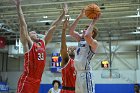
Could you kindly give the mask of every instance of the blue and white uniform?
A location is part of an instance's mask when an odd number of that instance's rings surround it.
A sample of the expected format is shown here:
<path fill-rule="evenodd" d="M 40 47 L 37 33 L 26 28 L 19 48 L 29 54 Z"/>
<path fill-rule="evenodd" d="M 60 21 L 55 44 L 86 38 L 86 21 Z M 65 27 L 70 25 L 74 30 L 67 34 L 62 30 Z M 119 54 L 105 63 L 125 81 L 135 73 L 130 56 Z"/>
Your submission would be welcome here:
<path fill-rule="evenodd" d="M 83 38 L 79 43 L 77 48 L 76 50 L 75 57 L 75 61 L 74 65 L 77 72 L 76 80 L 76 84 L 75 89 L 76 89 L 76 93 L 95 93 L 94 86 L 93 82 L 91 81 L 93 80 L 92 75 L 92 69 L 90 65 L 90 61 L 95 53 L 93 52 L 91 48 Z"/>

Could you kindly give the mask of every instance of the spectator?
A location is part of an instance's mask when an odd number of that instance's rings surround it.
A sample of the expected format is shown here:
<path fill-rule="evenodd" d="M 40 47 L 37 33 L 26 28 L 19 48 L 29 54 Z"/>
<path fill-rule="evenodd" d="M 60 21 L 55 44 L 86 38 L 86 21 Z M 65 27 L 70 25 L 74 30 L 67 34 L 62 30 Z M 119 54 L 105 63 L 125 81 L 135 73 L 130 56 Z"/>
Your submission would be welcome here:
<path fill-rule="evenodd" d="M 60 81 L 58 80 L 54 80 L 52 83 L 53 87 L 49 89 L 51 90 L 48 91 L 48 93 L 60 93 L 61 89 L 59 88 L 61 85 Z"/>

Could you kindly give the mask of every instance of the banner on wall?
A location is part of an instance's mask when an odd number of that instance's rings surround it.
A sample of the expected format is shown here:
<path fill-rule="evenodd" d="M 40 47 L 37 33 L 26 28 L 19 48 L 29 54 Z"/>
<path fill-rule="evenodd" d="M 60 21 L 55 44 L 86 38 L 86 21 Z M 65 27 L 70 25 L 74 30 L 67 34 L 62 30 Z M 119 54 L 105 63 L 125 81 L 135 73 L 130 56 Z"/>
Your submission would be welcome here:
<path fill-rule="evenodd" d="M 51 65 L 50 69 L 51 68 L 50 70 L 52 70 L 50 71 L 56 73 L 57 71 L 58 73 L 61 68 L 61 63 L 62 59 L 60 53 L 57 53 L 55 52 L 53 53 L 52 54 L 51 60 L 52 58 Z"/>
<path fill-rule="evenodd" d="M 9 87 L 7 83 L 5 82 L 0 82 L 0 91 L 9 91 Z"/>

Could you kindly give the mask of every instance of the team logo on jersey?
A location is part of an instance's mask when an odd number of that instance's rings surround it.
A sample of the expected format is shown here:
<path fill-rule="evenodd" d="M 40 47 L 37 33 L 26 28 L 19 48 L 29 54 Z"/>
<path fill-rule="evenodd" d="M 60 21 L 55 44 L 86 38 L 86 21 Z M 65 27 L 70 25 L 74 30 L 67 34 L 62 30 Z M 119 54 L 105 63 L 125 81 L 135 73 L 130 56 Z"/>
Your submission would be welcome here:
<path fill-rule="evenodd" d="M 79 47 L 85 47 L 85 44 L 79 44 Z"/>
<path fill-rule="evenodd" d="M 37 42 L 39 43 L 36 43 L 36 52 L 39 50 L 44 51 L 44 48 L 40 47 L 42 46 L 41 42 Z"/>
<path fill-rule="evenodd" d="M 80 41 L 78 45 L 80 47 L 85 47 L 86 41 Z"/>

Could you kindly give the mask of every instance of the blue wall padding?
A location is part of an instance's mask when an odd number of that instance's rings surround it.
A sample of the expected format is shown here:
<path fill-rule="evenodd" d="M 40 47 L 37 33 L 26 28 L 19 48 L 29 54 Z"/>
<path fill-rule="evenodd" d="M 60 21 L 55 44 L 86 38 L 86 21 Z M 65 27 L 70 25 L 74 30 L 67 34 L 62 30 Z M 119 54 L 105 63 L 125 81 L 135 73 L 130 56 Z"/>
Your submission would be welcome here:
<path fill-rule="evenodd" d="M 96 85 L 95 89 L 96 93 L 134 93 L 134 84 L 96 84 Z"/>
<path fill-rule="evenodd" d="M 96 93 L 134 93 L 134 84 L 97 84 L 96 83 L 95 88 Z M 53 87 L 52 86 L 51 84 L 42 84 L 40 85 L 40 89 L 39 93 L 48 93 L 48 90 Z"/>
<path fill-rule="evenodd" d="M 48 93 L 49 89 L 53 87 L 52 84 L 41 84 L 40 87 L 39 93 Z"/>

